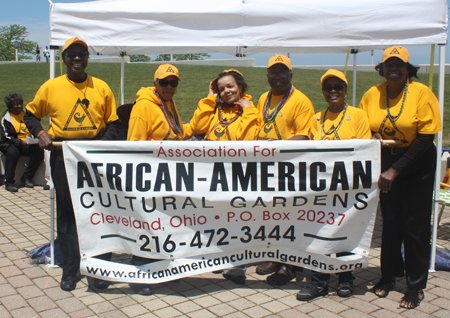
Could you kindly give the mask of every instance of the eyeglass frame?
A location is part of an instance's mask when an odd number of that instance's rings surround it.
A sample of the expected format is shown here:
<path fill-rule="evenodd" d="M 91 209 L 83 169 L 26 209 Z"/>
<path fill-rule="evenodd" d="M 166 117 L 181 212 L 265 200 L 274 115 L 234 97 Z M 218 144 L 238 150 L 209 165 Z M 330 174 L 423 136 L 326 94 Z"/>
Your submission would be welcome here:
<path fill-rule="evenodd" d="M 82 52 L 78 52 L 66 51 L 68 52 L 64 52 L 64 53 L 68 58 L 73 59 L 77 57 L 77 56 L 82 59 L 85 58 L 89 57 L 89 52 L 87 51 Z"/>
<path fill-rule="evenodd" d="M 172 88 L 176 88 L 179 84 L 179 81 L 177 80 L 171 80 L 161 79 L 157 79 L 156 82 L 162 87 L 167 87 L 169 84 Z M 176 85 L 173 84 L 176 83 Z M 161 83 L 163 82 L 164 84 Z"/>
<path fill-rule="evenodd" d="M 330 92 L 334 90 L 337 92 L 339 92 L 345 90 L 346 86 L 347 85 L 340 83 L 336 83 L 338 84 L 332 85 L 330 84 L 322 86 L 322 90 L 326 92 Z"/>

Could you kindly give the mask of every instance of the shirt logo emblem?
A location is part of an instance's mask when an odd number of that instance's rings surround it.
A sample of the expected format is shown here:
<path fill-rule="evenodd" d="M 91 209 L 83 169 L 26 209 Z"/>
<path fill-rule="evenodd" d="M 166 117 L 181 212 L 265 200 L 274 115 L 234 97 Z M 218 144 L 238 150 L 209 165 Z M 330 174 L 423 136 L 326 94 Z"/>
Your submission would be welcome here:
<path fill-rule="evenodd" d="M 97 128 L 93 121 L 85 103 L 78 98 L 69 116 L 68 117 L 63 129 L 65 131 L 93 130 L 97 130 Z"/>

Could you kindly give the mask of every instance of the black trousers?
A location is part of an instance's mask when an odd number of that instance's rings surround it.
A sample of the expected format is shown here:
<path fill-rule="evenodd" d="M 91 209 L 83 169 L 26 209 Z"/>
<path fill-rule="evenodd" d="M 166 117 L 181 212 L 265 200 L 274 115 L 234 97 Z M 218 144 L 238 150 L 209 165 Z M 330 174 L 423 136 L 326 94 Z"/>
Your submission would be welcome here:
<path fill-rule="evenodd" d="M 396 277 L 403 277 L 406 271 L 407 287 L 413 289 L 422 289 L 426 288 L 430 255 L 431 219 L 433 190 L 436 165 L 436 149 L 433 145 L 415 162 L 403 173 L 396 178 L 392 185 L 392 190 L 387 193 L 380 193 L 380 202 L 383 219 L 382 241 L 381 248 L 381 261 L 382 281 L 387 282 L 391 281 Z M 402 154 L 393 155 L 389 149 L 382 149 L 382 172 L 386 171 L 400 158 Z M 405 263 L 401 254 L 401 247 L 404 243 Z"/>
<path fill-rule="evenodd" d="M 30 158 L 28 165 L 24 172 L 23 177 L 31 180 L 34 176 L 38 168 L 44 157 L 44 151 L 37 145 L 31 145 L 28 147 L 18 147 L 14 145 L 11 145 L 7 147 L 5 155 L 5 183 L 14 183 L 15 171 L 17 163 L 21 155 L 29 156 Z"/>
<path fill-rule="evenodd" d="M 79 269 L 80 263 L 80 256 L 78 236 L 73 207 L 69 189 L 63 157 L 62 149 L 55 149 L 51 154 L 50 160 L 51 172 L 52 178 L 56 192 L 57 220 L 57 234 L 59 239 L 63 261 L 62 270 L 63 268 L 63 278 L 76 275 Z"/>
<path fill-rule="evenodd" d="M 64 163 L 62 149 L 55 149 L 51 154 L 50 160 L 51 172 L 52 178 L 56 192 L 57 218 L 57 234 L 59 239 L 63 261 L 62 270 L 63 268 L 63 277 L 72 276 L 76 275 L 80 266 L 80 252 L 76 222 Z M 111 259 L 112 253 L 106 253 L 96 256 L 96 258 L 109 261 Z"/>

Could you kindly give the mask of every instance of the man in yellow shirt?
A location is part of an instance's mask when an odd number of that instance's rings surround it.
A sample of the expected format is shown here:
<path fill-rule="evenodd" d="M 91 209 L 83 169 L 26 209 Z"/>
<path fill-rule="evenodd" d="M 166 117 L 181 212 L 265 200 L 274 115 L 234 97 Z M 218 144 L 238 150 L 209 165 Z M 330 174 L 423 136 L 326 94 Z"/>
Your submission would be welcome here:
<path fill-rule="evenodd" d="M 257 107 L 260 115 L 261 127 L 258 138 L 260 140 L 272 139 L 285 140 L 289 139 L 298 140 L 308 140 L 310 118 L 314 115 L 314 109 L 312 104 L 308 97 L 292 85 L 293 74 L 290 59 L 286 56 L 279 54 L 271 58 L 268 63 L 267 70 L 267 77 L 271 90 L 263 94 L 260 98 Z"/>
<path fill-rule="evenodd" d="M 263 94 L 260 98 L 257 106 L 260 118 L 261 125 L 259 133 L 258 140 L 266 140 L 270 139 L 281 140 L 308 140 L 310 121 L 314 113 L 313 105 L 307 96 L 293 86 L 292 81 L 293 75 L 290 59 L 286 56 L 279 54 L 270 58 L 267 67 L 267 77 L 271 90 Z M 263 275 L 274 273 L 266 279 L 268 283 L 274 285 L 281 285 L 286 283 L 295 277 L 295 270 L 293 266 L 285 265 L 272 262 L 267 262 L 258 265 L 256 270 L 258 274 Z"/>
<path fill-rule="evenodd" d="M 57 231 L 63 258 L 63 272 L 60 287 L 67 292 L 75 289 L 77 280 L 76 276 L 80 266 L 80 257 L 78 237 L 75 219 L 64 163 L 62 148 L 55 149 L 52 143 L 53 140 L 115 140 L 121 126 L 116 111 L 116 105 L 113 93 L 107 84 L 101 80 L 88 75 L 85 71 L 89 57 L 88 46 L 84 40 L 75 37 L 66 41 L 62 54 L 63 61 L 67 68 L 67 74 L 45 82 L 39 89 L 33 101 L 26 106 L 27 112 L 24 118 L 27 126 L 32 134 L 39 137 L 39 147 L 52 151 L 50 161 L 52 178 L 56 191 L 57 213 Z M 40 121 L 46 115 L 50 116 L 51 124 L 47 133 L 42 127 Z M 104 289 L 108 287 L 108 283 L 100 280 L 95 280 L 95 288 Z"/>

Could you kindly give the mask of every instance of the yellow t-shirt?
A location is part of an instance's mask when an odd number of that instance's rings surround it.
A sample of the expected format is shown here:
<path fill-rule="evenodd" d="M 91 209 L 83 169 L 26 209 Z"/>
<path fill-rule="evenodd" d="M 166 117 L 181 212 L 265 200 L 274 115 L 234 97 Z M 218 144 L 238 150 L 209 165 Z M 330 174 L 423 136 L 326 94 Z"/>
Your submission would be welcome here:
<path fill-rule="evenodd" d="M 372 137 L 366 112 L 348 105 L 344 116 L 344 110 L 339 113 L 334 113 L 323 111 L 317 113 L 311 118 L 309 138 L 312 140 L 336 140 L 359 139 L 369 139 Z M 322 123 L 325 126 L 322 128 Z M 326 112 L 326 119 L 324 117 Z"/>
<path fill-rule="evenodd" d="M 435 134 L 441 130 L 441 123 L 439 105 L 437 98 L 427 86 L 417 82 L 409 81 L 408 89 L 404 105 L 402 111 L 403 94 L 399 94 L 397 98 L 393 100 L 389 99 L 390 112 L 392 117 L 399 116 L 396 120 L 389 119 L 386 104 L 386 83 L 375 86 L 365 93 L 362 99 L 359 107 L 367 113 L 372 132 L 379 132 L 383 139 L 401 140 L 404 143 L 399 147 L 409 147 L 416 138 L 417 134 Z"/>
<path fill-rule="evenodd" d="M 171 104 L 170 102 L 166 102 L 167 108 L 172 118 L 177 118 L 182 130 L 181 133 L 177 134 L 171 128 L 163 112 L 161 102 L 155 94 L 155 87 L 142 87 L 138 92 L 136 98 L 136 103 L 133 107 L 130 116 L 127 140 L 182 140 L 189 139 L 192 135 L 188 124 L 182 124 L 180 116 L 176 110 L 176 106 Z"/>
<path fill-rule="evenodd" d="M 241 97 L 251 102 L 251 106 L 243 108 L 236 105 L 233 107 L 223 106 L 221 114 L 223 119 L 223 125 L 220 121 L 219 116 L 219 106 L 216 110 L 216 98 L 211 95 L 199 101 L 198 106 L 190 122 L 190 127 L 194 135 L 206 133 L 205 139 L 217 141 L 220 140 L 256 140 L 259 127 L 259 122 L 258 113 L 256 108 L 251 100 L 252 96 L 246 94 Z M 233 120 L 242 109 L 242 114 L 229 124 L 224 124 Z"/>
<path fill-rule="evenodd" d="M 20 140 L 26 141 L 27 136 L 31 137 L 31 133 L 28 131 L 27 127 L 24 122 L 24 112 L 22 112 L 18 115 L 12 114 L 10 111 L 10 115 L 13 123 L 13 126 L 17 134 L 17 138 L 22 139 Z"/>
<path fill-rule="evenodd" d="M 37 92 L 33 101 L 29 103 L 26 107 L 34 116 L 40 119 L 47 115 L 51 116 L 51 124 L 48 133 L 57 138 L 71 139 L 88 138 L 94 138 L 102 130 L 106 128 L 106 124 L 119 119 L 116 113 L 116 105 L 113 93 L 107 84 L 103 81 L 89 75 L 84 83 L 76 83 L 70 80 L 65 74 L 52 80 L 49 80 L 42 85 Z"/>
<path fill-rule="evenodd" d="M 260 98 L 257 106 L 261 124 L 258 139 L 263 140 L 271 138 L 276 139 L 289 139 L 297 135 L 309 136 L 309 125 L 311 118 L 314 114 L 314 109 L 312 103 L 307 96 L 300 91 L 294 88 L 294 92 L 292 94 L 283 106 L 272 123 L 267 121 L 264 117 L 264 106 L 267 98 L 270 91 L 263 94 Z M 269 114 L 273 111 L 282 99 L 284 96 L 272 96 L 269 107 Z"/>

